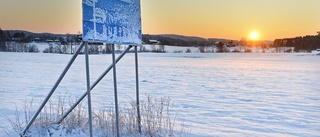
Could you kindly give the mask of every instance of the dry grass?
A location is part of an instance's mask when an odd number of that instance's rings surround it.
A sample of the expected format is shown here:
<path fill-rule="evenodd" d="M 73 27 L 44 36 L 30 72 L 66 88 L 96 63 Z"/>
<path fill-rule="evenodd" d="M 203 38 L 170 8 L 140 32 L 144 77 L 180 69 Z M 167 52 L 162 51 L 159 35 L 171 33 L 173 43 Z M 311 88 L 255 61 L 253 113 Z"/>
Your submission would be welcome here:
<path fill-rule="evenodd" d="M 176 119 L 177 113 L 172 112 L 171 109 L 173 105 L 169 97 L 163 97 L 159 99 L 149 96 L 148 96 L 146 101 L 140 101 L 141 125 L 141 135 L 138 130 L 137 107 L 133 101 L 130 106 L 119 106 L 119 124 L 121 136 L 187 136 L 187 133 L 183 125 L 183 124 L 176 126 Z M 50 101 L 44 108 L 33 124 L 28 134 L 36 134 L 40 136 L 50 136 L 54 133 L 53 130 L 62 130 L 61 135 L 74 134 L 78 134 L 83 133 L 88 134 L 88 112 L 86 104 L 85 105 L 80 103 L 59 125 L 53 123 L 57 121 L 66 111 L 72 104 L 74 102 L 71 97 L 63 96 L 59 96 L 58 101 L 54 103 Z M 94 136 L 116 136 L 116 120 L 115 111 L 113 107 L 109 108 L 103 108 L 93 112 L 93 122 Z M 7 120 L 11 123 L 12 127 L 15 131 L 20 133 L 38 107 L 40 103 L 33 100 L 31 102 L 25 103 L 22 109 L 16 108 L 15 120 L 7 118 Z M 180 131 L 180 135 L 175 135 L 173 131 Z M 4 130 L 8 129 L 0 128 Z"/>

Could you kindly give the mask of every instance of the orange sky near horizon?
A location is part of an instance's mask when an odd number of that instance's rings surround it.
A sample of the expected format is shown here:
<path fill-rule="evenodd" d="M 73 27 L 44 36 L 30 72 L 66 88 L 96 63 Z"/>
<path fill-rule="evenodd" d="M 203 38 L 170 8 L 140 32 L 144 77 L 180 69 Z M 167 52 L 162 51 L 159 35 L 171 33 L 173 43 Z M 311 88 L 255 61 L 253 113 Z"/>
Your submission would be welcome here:
<path fill-rule="evenodd" d="M 316 35 L 316 31 L 320 31 L 320 0 L 141 0 L 142 28 L 143 34 L 177 34 L 189 36 L 197 36 L 207 38 L 224 38 L 238 40 L 242 38 L 250 39 L 250 34 L 255 31 L 259 34 L 259 39 L 264 40 L 273 40 L 277 38 L 283 38 L 310 35 Z M 50 1 L 36 0 L 0 0 L 0 27 L 4 30 L 25 30 L 35 32 L 46 32 L 63 34 L 70 33 L 77 33 L 82 31 L 82 17 L 81 0 L 54 0 Z"/>

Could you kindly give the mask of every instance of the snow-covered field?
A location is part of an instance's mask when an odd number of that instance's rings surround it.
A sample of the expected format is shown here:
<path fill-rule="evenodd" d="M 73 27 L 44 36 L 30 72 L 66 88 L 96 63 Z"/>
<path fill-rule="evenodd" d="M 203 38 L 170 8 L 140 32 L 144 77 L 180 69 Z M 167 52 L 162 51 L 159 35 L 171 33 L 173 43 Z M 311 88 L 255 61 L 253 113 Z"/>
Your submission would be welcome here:
<path fill-rule="evenodd" d="M 183 122 L 185 126 L 190 132 L 190 136 L 300 136 L 320 136 L 320 57 L 312 54 L 300 54 L 296 53 L 288 54 L 234 53 L 236 54 L 202 53 L 139 53 L 139 59 L 140 87 L 141 99 L 146 100 L 147 95 L 160 98 L 168 95 L 174 104 L 174 109 L 177 113 L 177 123 Z M 6 53 L 0 52 L 0 126 L 11 129 L 10 124 L 1 116 L 5 115 L 13 119 L 16 107 L 21 107 L 25 102 L 29 102 L 33 99 L 42 101 L 51 89 L 72 55 L 34 53 Z M 117 64 L 118 94 L 120 105 L 126 106 L 135 96 L 134 54 L 129 53 Z M 53 96 L 54 100 L 58 95 L 68 94 L 78 97 L 84 93 L 86 89 L 84 56 L 80 55 L 72 66 Z M 100 107 L 113 107 L 110 103 L 114 101 L 112 73 L 109 73 L 92 92 L 93 107 L 96 109 Z M 111 63 L 111 55 L 90 55 L 91 82 L 95 81 L 100 75 Z M 5 132 L 0 129 L 0 136 L 7 136 Z"/>

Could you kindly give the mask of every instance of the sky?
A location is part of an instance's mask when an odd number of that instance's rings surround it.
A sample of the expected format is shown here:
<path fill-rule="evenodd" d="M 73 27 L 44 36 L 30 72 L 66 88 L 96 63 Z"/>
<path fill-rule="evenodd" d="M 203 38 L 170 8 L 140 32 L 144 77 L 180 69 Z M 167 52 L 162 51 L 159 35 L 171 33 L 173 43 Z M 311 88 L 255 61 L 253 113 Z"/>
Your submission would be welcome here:
<path fill-rule="evenodd" d="M 255 31 L 258 35 L 258 39 L 263 40 L 273 40 L 279 38 L 286 38 L 309 35 L 316 35 L 320 28 L 320 0 L 141 0 L 141 7 L 142 29 L 143 34 L 177 34 L 189 36 L 196 36 L 206 38 L 224 38 L 238 40 L 242 38 L 250 39 L 250 35 Z M 82 11 L 81 0 L 0 0 L 0 28 L 4 30 L 25 30 L 35 32 L 46 32 L 64 34 L 70 33 L 75 34 L 82 32 Z"/>

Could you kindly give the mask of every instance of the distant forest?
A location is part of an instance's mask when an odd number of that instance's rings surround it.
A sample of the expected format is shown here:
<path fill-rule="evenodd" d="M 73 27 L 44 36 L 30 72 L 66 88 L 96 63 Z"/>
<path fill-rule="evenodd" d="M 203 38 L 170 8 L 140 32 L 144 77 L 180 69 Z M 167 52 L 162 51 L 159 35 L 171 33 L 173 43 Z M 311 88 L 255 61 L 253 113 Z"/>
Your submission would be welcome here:
<path fill-rule="evenodd" d="M 61 42 L 66 41 L 78 41 L 78 35 L 76 34 L 61 34 L 43 33 L 35 33 L 26 31 L 16 30 L 6 30 L 4 31 L 0 29 L 0 37 L 3 39 L 0 39 L 1 41 L 12 42 L 12 41 L 25 43 L 34 42 L 32 41 L 39 42 L 47 42 L 48 40 L 59 41 Z"/>
<path fill-rule="evenodd" d="M 223 43 L 224 45 L 231 46 L 239 45 L 253 47 L 252 42 L 248 41 L 244 39 L 239 40 L 233 40 L 212 38 L 208 39 L 197 37 L 193 37 L 177 35 L 170 34 L 156 35 L 142 34 L 142 40 L 144 44 L 155 44 L 154 41 L 158 41 L 156 44 L 162 45 L 185 46 L 212 46 L 217 44 L 215 43 Z M 81 40 L 80 38 L 81 34 L 62 34 L 40 33 L 34 33 L 26 31 L 16 30 L 3 30 L 2 31 L 0 27 L 0 51 L 6 51 L 6 42 L 26 43 L 35 42 L 47 42 L 52 41 L 61 42 L 61 44 L 65 44 L 71 42 L 80 42 Z M 305 51 L 309 52 L 318 48 L 320 48 L 320 33 L 317 35 L 313 35 L 303 36 L 292 38 L 277 39 L 273 41 L 274 42 L 269 44 L 263 41 L 256 42 L 256 46 L 259 46 L 265 48 L 290 47 L 294 47 L 297 52 L 301 51 Z"/>
<path fill-rule="evenodd" d="M 294 47 L 296 52 L 302 51 L 311 52 L 312 50 L 319 49 L 320 47 L 320 33 L 317 35 L 313 36 L 307 35 L 309 36 L 290 38 L 278 39 L 274 40 L 273 47 Z"/>
<path fill-rule="evenodd" d="M 40 33 L 34 33 L 26 31 L 12 30 L 2 31 L 0 28 L 0 33 L 1 37 L 0 40 L 3 42 L 12 42 L 12 41 L 25 43 L 34 42 L 32 41 L 39 42 L 57 41 L 64 42 L 76 42 L 80 40 L 78 36 L 82 34 L 62 34 Z M 166 45 L 185 46 L 206 46 L 213 45 L 213 41 L 208 41 L 207 39 L 195 37 L 190 37 L 175 35 L 152 35 L 144 34 L 143 33 L 142 38 L 143 43 L 148 44 L 154 44 L 149 40 L 155 40 L 159 41 L 161 45 Z"/>

